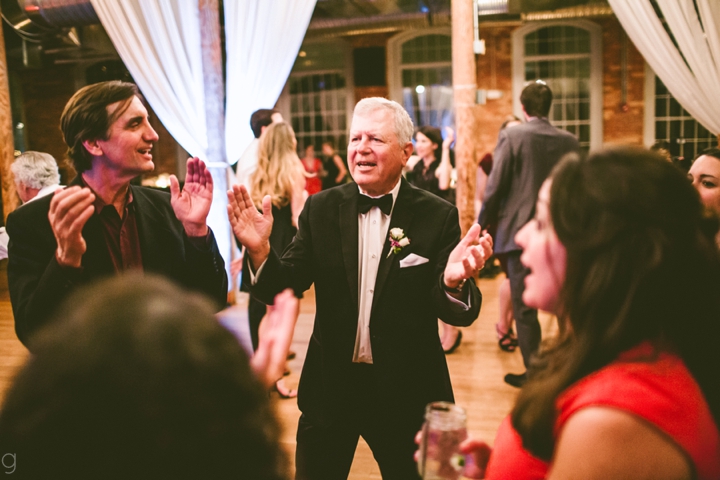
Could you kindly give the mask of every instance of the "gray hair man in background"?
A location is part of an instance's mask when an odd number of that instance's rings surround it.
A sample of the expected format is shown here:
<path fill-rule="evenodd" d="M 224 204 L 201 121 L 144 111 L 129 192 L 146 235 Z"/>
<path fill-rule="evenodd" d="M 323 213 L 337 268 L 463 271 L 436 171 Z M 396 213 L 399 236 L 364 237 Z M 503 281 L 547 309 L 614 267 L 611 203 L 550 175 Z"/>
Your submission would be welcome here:
<path fill-rule="evenodd" d="M 25 203 L 52 193 L 59 187 L 60 177 L 57 163 L 55 159 L 52 155 L 46 153 L 34 151 L 28 151 L 18 156 L 11 166 L 11 170 L 13 174 L 18 194 L 22 202 Z"/>
<path fill-rule="evenodd" d="M 59 187 L 60 177 L 57 162 L 53 156 L 46 153 L 34 151 L 27 151 L 17 157 L 11 165 L 11 170 L 15 180 L 16 189 L 23 204 L 52 193 Z M 4 227 L 0 227 L 0 260 L 7 258 L 7 249 L 9 238 Z"/>

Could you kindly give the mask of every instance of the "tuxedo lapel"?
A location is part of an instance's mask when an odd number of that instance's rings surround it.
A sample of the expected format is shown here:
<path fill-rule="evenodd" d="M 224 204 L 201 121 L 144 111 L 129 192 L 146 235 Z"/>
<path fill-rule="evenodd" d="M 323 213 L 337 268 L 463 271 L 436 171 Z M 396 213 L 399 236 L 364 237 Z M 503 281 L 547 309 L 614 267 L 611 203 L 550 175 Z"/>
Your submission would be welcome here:
<path fill-rule="evenodd" d="M 389 231 L 394 228 L 402 228 L 405 232 L 411 223 L 414 213 L 412 207 L 412 187 L 403 179 L 401 182 L 401 186 L 391 214 L 391 218 L 389 228 L 383 246 L 381 258 L 375 285 L 372 312 L 375 311 L 378 299 L 382 298 L 383 291 L 387 280 L 399 266 L 398 255 L 391 253 L 389 237 Z M 410 245 L 404 248 L 410 248 Z"/>
<path fill-rule="evenodd" d="M 358 257 L 359 253 L 358 246 L 358 216 L 357 205 L 359 193 L 355 184 L 351 184 L 354 188 L 348 188 L 349 193 L 346 197 L 344 202 L 339 205 L 339 218 L 341 245 L 345 269 L 349 288 L 351 296 L 354 302 L 354 310 L 357 315 L 358 309 Z"/>

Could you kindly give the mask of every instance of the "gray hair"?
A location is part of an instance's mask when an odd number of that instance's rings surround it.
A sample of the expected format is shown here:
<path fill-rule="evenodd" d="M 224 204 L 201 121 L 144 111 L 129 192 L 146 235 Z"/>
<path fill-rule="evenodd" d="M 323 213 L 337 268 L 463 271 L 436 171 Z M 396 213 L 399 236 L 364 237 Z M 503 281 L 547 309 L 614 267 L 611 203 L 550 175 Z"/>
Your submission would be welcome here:
<path fill-rule="evenodd" d="M 59 172 L 57 163 L 55 159 L 52 155 L 46 153 L 34 151 L 27 151 L 17 157 L 15 161 L 11 164 L 11 170 L 15 178 L 15 182 L 21 182 L 31 188 L 41 189 L 48 186 L 59 184 L 60 180 Z"/>
<path fill-rule="evenodd" d="M 380 97 L 371 97 L 360 100 L 356 105 L 354 111 L 354 115 L 366 115 L 381 109 L 387 110 L 393 113 L 395 122 L 395 131 L 399 144 L 403 146 L 410 142 L 414 131 L 414 125 L 408 113 L 399 103 Z"/>

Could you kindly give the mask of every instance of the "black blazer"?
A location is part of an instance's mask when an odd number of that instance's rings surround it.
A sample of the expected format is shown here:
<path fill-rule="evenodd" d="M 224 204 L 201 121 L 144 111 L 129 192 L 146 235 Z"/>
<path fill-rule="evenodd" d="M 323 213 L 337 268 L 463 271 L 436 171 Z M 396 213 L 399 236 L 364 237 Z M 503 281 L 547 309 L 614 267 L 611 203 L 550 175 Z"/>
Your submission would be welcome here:
<path fill-rule="evenodd" d="M 494 234 L 494 253 L 500 253 L 521 250 L 514 240 L 515 234 L 535 215 L 535 205 L 540 187 L 558 161 L 568 152 L 578 152 L 580 148 L 577 139 L 570 133 L 552 126 L 546 119 L 537 118 L 521 125 L 505 129 L 500 132 L 493 160 L 493 166 L 487 184 L 483 203 L 478 221 L 483 227 L 491 230 Z"/>
<path fill-rule="evenodd" d="M 115 273 L 105 242 L 99 215 L 93 214 L 83 229 L 83 237 L 88 245 L 82 260 L 82 268 L 78 270 L 60 267 L 55 259 L 57 244 L 48 219 L 49 207 L 53 194 L 39 199 L 25 204 L 10 214 L 7 220 L 7 230 L 10 237 L 9 247 L 8 282 L 18 338 L 27 346 L 31 334 L 45 323 L 60 303 L 77 287 Z M 189 241 L 180 222 L 176 217 L 170 203 L 170 195 L 165 192 L 131 185 L 144 271 L 162 275 L 187 288 L 204 293 L 210 297 L 221 307 L 226 304 L 227 282 L 224 263 L 212 233 L 206 248 L 198 248 Z M 79 185 L 79 176 L 72 184 Z"/>
<path fill-rule="evenodd" d="M 370 320 L 370 329 L 374 368 L 379 380 L 379 396 L 390 410 L 420 422 L 425 404 L 437 400 L 454 400 L 445 357 L 439 340 L 437 318 L 457 326 L 468 326 L 478 317 L 482 296 L 473 281 L 469 281 L 470 310 L 464 311 L 448 299 L 441 285 L 442 276 L 449 254 L 459 241 L 460 232 L 457 209 L 449 203 L 402 180 L 392 214 L 389 228 L 401 227 L 411 242 L 400 253 L 388 255 L 391 243 L 385 242 L 377 277 Z M 300 217 L 297 235 L 280 258 L 273 250 L 251 292 L 261 300 L 270 304 L 274 294 L 289 286 L 299 294 L 315 284 L 316 318 L 299 386 L 299 407 L 304 413 L 324 422 L 343 417 L 354 385 L 348 385 L 356 335 L 358 315 L 358 226 L 357 200 L 359 193 L 357 184 L 351 183 L 324 191 L 308 198 Z M 412 253 L 427 258 L 428 263 L 401 269 L 399 261 Z"/>

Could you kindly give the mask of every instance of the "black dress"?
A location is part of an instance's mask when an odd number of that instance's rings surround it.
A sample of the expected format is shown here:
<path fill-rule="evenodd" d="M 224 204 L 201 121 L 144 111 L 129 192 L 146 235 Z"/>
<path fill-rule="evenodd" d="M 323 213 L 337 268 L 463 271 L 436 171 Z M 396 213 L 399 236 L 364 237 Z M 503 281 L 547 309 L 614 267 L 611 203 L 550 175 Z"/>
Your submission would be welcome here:
<path fill-rule="evenodd" d="M 289 204 L 279 208 L 272 205 L 272 212 L 274 221 L 269 241 L 272 248 L 281 256 L 284 250 L 292 241 L 297 231 L 296 227 L 292 225 L 292 212 L 291 205 Z M 258 346 L 258 331 L 260 323 L 265 314 L 267 309 L 264 303 L 256 299 L 251 295 L 249 299 L 248 308 L 248 316 L 253 350 L 256 350 Z M 249 271 L 249 258 L 247 254 L 243 260 L 243 274 Z"/>
<path fill-rule="evenodd" d="M 338 185 L 336 179 L 339 173 L 339 170 L 333 159 L 335 156 L 329 156 L 324 158 L 323 168 L 326 172 L 326 176 L 322 180 L 322 189 L 325 190 L 334 187 Z"/>
<path fill-rule="evenodd" d="M 451 188 L 442 191 L 439 187 L 439 181 L 435 174 L 436 170 L 440 164 L 440 160 L 436 159 L 429 166 L 426 171 L 424 162 L 421 158 L 409 173 L 407 178 L 410 183 L 417 187 L 430 192 L 454 204 L 455 202 L 455 190 Z"/>

